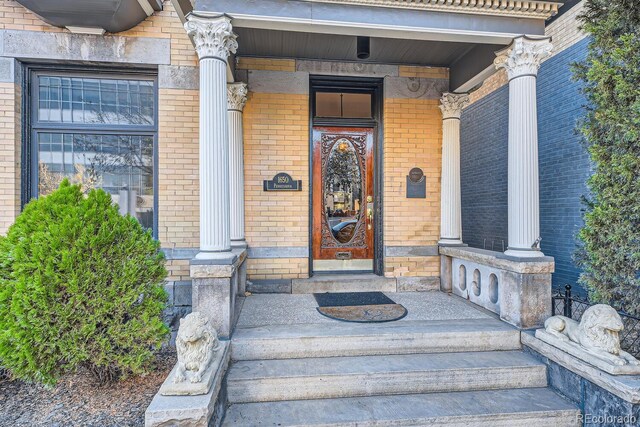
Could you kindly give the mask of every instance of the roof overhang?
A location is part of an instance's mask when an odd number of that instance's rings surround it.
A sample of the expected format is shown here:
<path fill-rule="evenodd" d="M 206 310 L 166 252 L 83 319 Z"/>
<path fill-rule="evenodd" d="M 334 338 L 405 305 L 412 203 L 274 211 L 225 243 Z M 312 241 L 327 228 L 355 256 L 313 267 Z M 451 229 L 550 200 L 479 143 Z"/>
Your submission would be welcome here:
<path fill-rule="evenodd" d="M 402 8 L 418 10 L 439 11 L 452 11 L 458 13 L 482 14 L 491 15 L 499 15 L 526 18 L 548 19 L 558 13 L 559 8 L 565 1 L 533 0 L 413 0 L 299 0 L 308 2 L 321 3 L 334 3 L 393 8 Z"/>
<path fill-rule="evenodd" d="M 104 31 L 116 33 L 130 29 L 137 25 L 156 11 L 162 10 L 162 0 L 17 0 L 21 5 L 30 10 L 50 25 L 69 28 L 73 32 L 83 32 L 95 34 Z"/>

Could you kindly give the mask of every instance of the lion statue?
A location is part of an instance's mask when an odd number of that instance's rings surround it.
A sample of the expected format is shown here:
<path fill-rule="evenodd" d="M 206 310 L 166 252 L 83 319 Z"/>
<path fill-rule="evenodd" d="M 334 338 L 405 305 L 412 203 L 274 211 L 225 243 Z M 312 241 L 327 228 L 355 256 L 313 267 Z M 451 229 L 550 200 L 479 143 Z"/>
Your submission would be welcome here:
<path fill-rule="evenodd" d="M 216 330 L 210 325 L 207 317 L 198 312 L 192 312 L 180 320 L 176 341 L 178 363 L 174 381 L 176 383 L 185 381 L 187 376 L 187 372 L 191 370 L 190 380 L 193 384 L 202 381 L 202 376 L 212 360 L 215 353 L 219 348 L 219 343 Z"/>
<path fill-rule="evenodd" d="M 627 365 L 640 365 L 640 362 L 627 352 L 621 350 L 619 334 L 624 328 L 620 315 L 611 306 L 604 304 L 598 304 L 588 308 L 583 314 L 580 322 L 563 316 L 553 316 L 546 320 L 545 325 L 546 332 L 564 341 L 576 343 L 582 347 L 584 351 L 605 361 L 618 366 Z"/>

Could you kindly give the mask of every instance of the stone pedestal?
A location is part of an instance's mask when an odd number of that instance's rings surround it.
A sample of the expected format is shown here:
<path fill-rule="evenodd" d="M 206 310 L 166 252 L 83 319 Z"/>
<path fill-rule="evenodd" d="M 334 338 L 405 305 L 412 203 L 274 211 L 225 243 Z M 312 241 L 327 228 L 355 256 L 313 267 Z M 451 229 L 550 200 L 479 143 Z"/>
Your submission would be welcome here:
<path fill-rule="evenodd" d="M 221 348 L 211 386 L 207 394 L 188 396 L 165 396 L 157 393 L 145 413 L 145 427 L 187 426 L 198 427 L 206 427 L 210 425 L 219 425 L 221 417 L 224 413 L 226 402 L 221 392 L 222 382 L 230 362 L 230 346 L 228 341 L 221 343 Z M 211 419 L 216 413 L 218 419 Z"/>
<path fill-rule="evenodd" d="M 542 326 L 547 318 L 551 316 L 551 275 L 554 270 L 554 261 L 552 257 L 545 257 L 533 259 L 523 259 L 510 257 L 502 253 L 467 247 L 450 247 L 440 246 L 440 252 L 445 268 L 441 274 L 451 278 L 442 278 L 445 287 L 450 283 L 452 292 L 499 315 L 501 319 L 522 329 L 537 328 Z M 451 263 L 450 270 L 446 263 Z"/>
<path fill-rule="evenodd" d="M 217 331 L 221 339 L 229 338 L 234 327 L 238 316 L 238 296 L 244 296 L 244 289 L 246 282 L 246 269 L 245 265 L 247 253 L 246 249 L 236 249 L 232 252 L 233 258 L 228 261 L 193 259 L 190 264 L 190 273 L 192 280 L 192 297 L 193 311 L 198 311 L 208 316 L 212 325 Z"/>

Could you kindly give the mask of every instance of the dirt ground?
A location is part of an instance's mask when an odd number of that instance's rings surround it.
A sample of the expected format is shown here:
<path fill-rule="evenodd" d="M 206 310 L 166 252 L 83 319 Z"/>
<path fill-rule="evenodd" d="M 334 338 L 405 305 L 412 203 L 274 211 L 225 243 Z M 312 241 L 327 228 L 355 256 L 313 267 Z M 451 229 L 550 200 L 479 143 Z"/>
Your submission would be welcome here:
<path fill-rule="evenodd" d="M 126 426 L 144 426 L 144 412 L 176 361 L 175 351 L 167 350 L 160 354 L 156 361 L 156 369 L 146 376 L 131 378 L 101 387 L 86 371 L 64 376 L 51 390 L 39 385 L 4 379 L 0 379 L 0 426 L 58 426 L 62 427 L 77 426 L 103 427 Z"/>

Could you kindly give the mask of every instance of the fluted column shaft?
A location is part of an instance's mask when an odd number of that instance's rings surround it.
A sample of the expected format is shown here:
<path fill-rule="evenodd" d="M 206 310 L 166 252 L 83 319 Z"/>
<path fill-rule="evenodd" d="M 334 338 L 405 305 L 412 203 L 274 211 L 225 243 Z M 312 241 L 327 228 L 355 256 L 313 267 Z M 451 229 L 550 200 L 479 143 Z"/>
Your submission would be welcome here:
<path fill-rule="evenodd" d="M 540 221 L 538 151 L 538 140 L 536 78 L 542 60 L 550 55 L 552 47 L 549 39 L 533 39 L 523 36 L 515 39 L 511 46 L 497 53 L 495 64 L 498 68 L 506 68 L 509 79 L 508 187 L 508 248 L 505 254 L 520 257 L 538 257 L 543 256 L 540 246 Z"/>
<path fill-rule="evenodd" d="M 469 102 L 468 94 L 461 94 L 445 93 L 441 100 L 441 108 L 443 115 L 442 150 L 441 195 L 441 228 L 439 245 L 462 245 L 461 197 L 460 174 L 460 117 L 463 109 Z"/>
<path fill-rule="evenodd" d="M 229 17 L 225 15 L 214 16 L 190 14 L 184 27 L 193 40 L 199 57 L 200 73 L 199 157 L 200 209 L 200 251 L 199 258 L 215 257 L 215 253 L 231 251 L 230 234 L 229 155 L 229 137 L 227 111 L 227 59 L 230 53 L 235 51 L 237 47 L 236 37 L 233 33 Z"/>
<path fill-rule="evenodd" d="M 243 83 L 228 84 L 227 90 L 228 92 L 228 114 L 230 149 L 230 204 L 231 242 L 232 246 L 246 246 L 245 237 L 244 214 L 244 171 L 243 148 L 243 109 L 247 99 L 247 85 Z"/>

